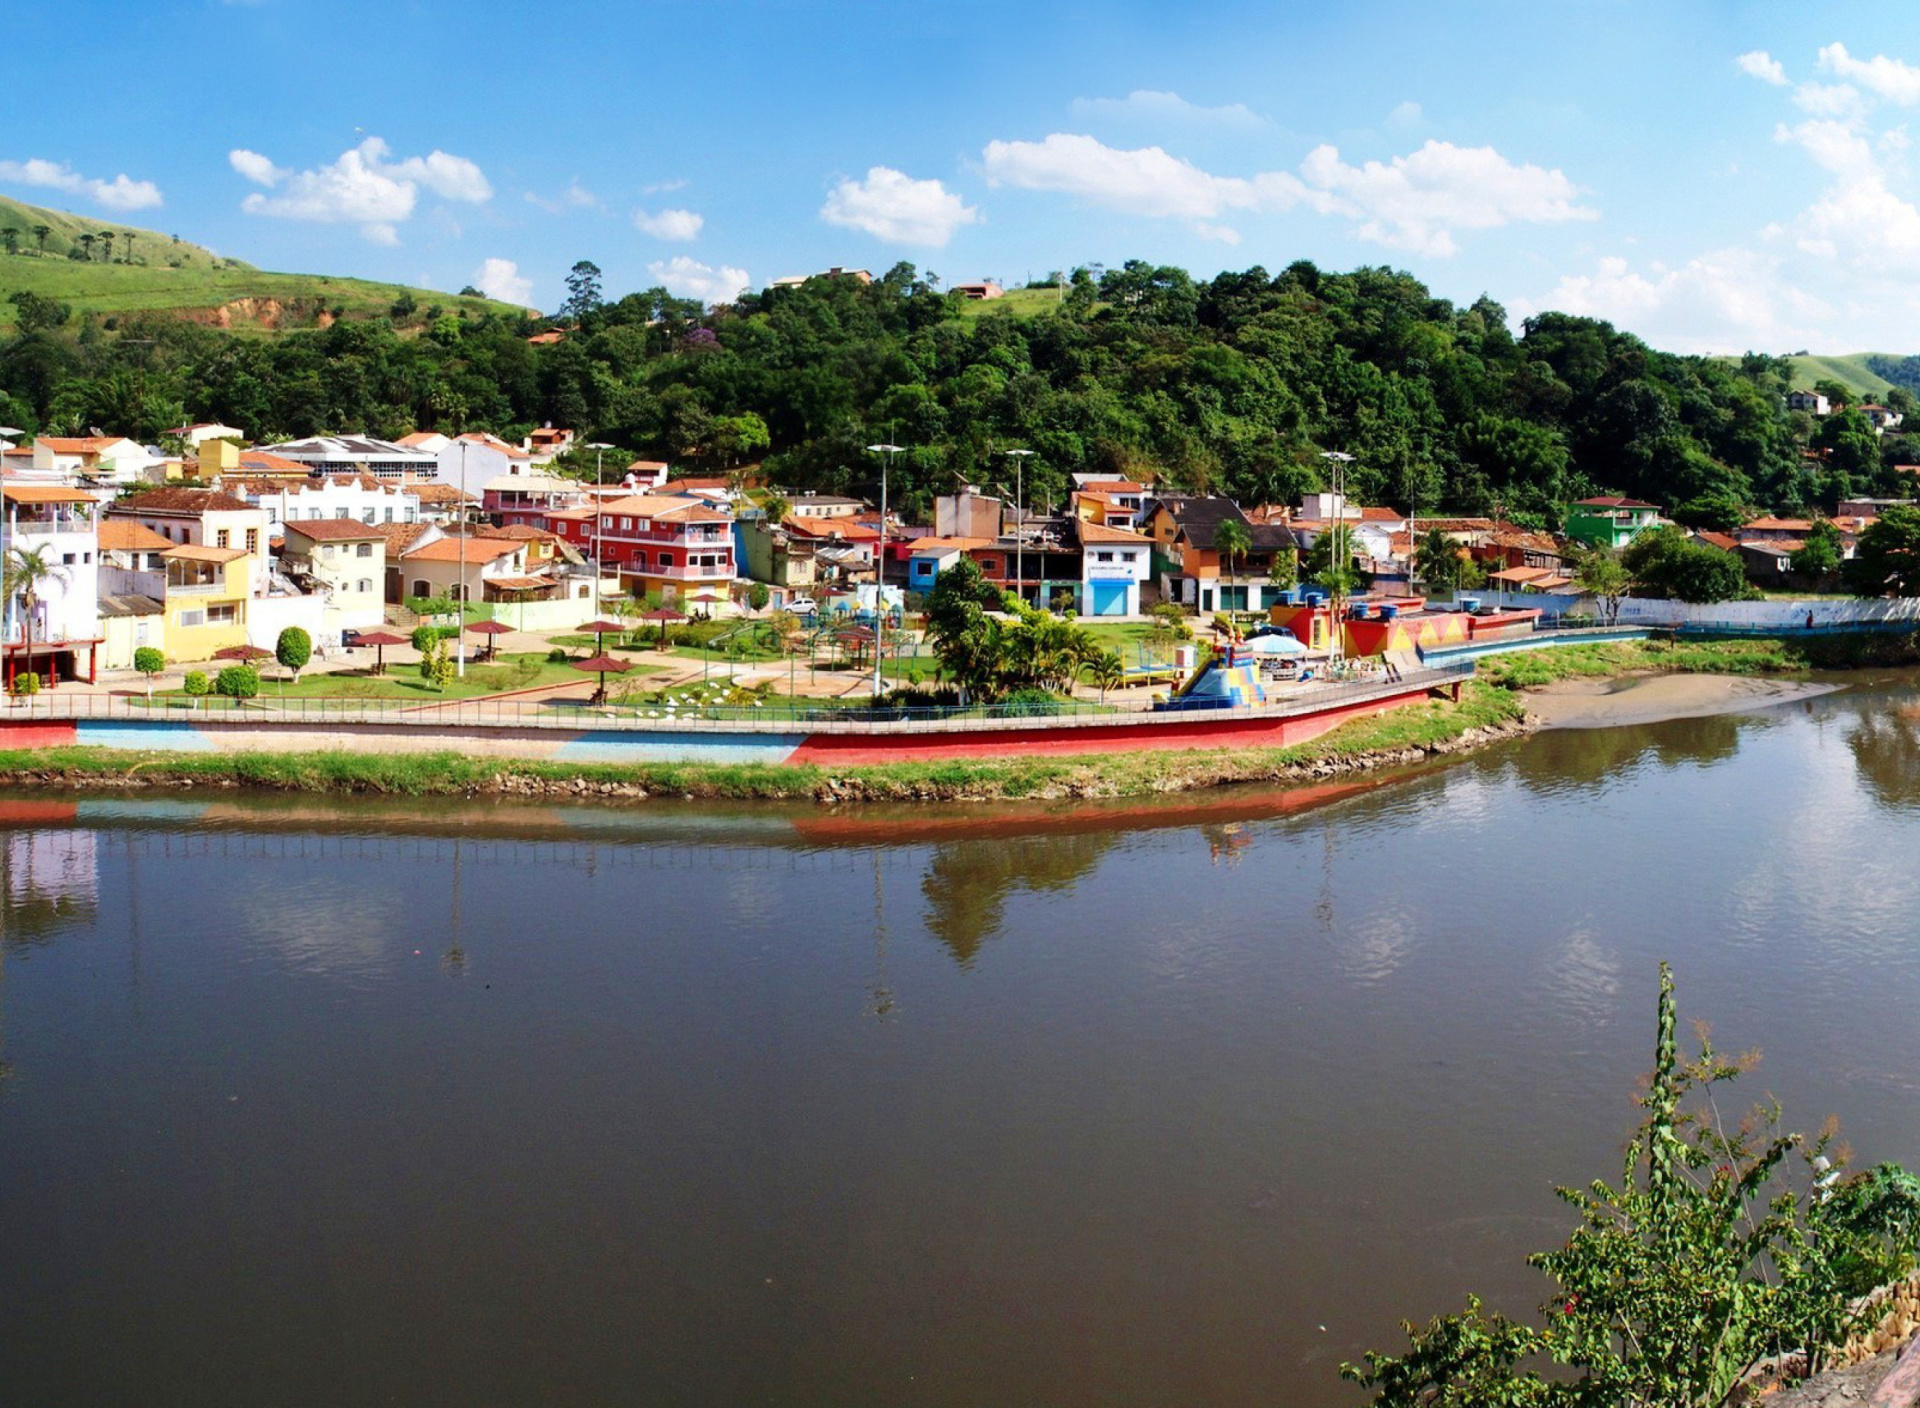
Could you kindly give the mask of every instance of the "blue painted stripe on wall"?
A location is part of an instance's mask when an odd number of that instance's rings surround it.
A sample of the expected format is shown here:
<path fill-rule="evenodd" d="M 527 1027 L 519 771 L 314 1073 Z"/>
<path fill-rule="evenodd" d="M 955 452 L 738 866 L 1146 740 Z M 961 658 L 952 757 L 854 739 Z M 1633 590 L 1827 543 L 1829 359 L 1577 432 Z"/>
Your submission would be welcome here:
<path fill-rule="evenodd" d="M 187 752 L 217 752 L 217 745 L 193 724 L 182 722 L 152 722 L 137 720 L 80 720 L 75 728 L 79 745 L 128 750 Z"/>
<path fill-rule="evenodd" d="M 676 762 L 727 764 L 784 764 L 806 739 L 807 735 L 751 734 L 599 731 L 579 734 L 553 752 L 554 761 L 613 763 Z"/>

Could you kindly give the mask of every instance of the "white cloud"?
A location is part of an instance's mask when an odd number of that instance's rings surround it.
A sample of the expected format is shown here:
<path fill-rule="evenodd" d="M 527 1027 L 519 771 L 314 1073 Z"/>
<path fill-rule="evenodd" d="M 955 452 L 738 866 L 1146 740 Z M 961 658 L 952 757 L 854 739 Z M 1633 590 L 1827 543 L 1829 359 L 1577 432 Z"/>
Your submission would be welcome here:
<path fill-rule="evenodd" d="M 686 178 L 673 178 L 649 184 L 641 188 L 641 193 L 647 195 L 667 193 L 686 188 L 691 182 Z"/>
<path fill-rule="evenodd" d="M 1454 254 L 1453 229 L 1491 229 L 1515 222 L 1546 223 L 1597 219 L 1597 211 L 1577 204 L 1580 191 L 1560 170 L 1512 163 L 1491 147 L 1466 148 L 1431 140 L 1410 155 L 1356 167 L 1343 162 L 1333 146 L 1322 146 L 1309 153 L 1300 170 L 1310 185 L 1334 193 L 1364 220 L 1357 233 L 1364 239 L 1434 255 Z"/>
<path fill-rule="evenodd" d="M 1879 54 L 1869 61 L 1852 58 L 1843 44 L 1836 42 L 1820 49 L 1818 57 L 1819 67 L 1897 104 L 1910 106 L 1920 101 L 1920 69 L 1903 61 Z"/>
<path fill-rule="evenodd" d="M 344 153 L 336 161 L 310 171 L 288 172 L 258 154 L 240 149 L 229 154 L 229 162 L 245 177 L 279 192 L 271 196 L 256 192 L 246 197 L 241 208 L 249 214 L 313 222 L 358 224 L 368 240 L 389 245 L 398 241 L 397 226 L 412 217 L 421 187 L 448 200 L 477 204 L 492 198 L 492 187 L 473 161 L 436 150 L 427 156 L 392 161 L 389 146 L 376 135 Z"/>
<path fill-rule="evenodd" d="M 532 306 L 532 281 L 519 273 L 517 263 L 506 258 L 487 258 L 473 276 L 471 283 L 487 296 L 505 302 L 525 306 Z"/>
<path fill-rule="evenodd" d="M 649 274 L 669 291 L 681 297 L 698 298 L 704 303 L 711 304 L 731 301 L 751 285 L 746 270 L 729 266 L 711 267 L 682 254 L 668 261 L 655 261 L 648 265 Z"/>
<path fill-rule="evenodd" d="M 1514 222 L 1549 223 L 1597 218 L 1597 211 L 1577 204 L 1579 190 L 1561 171 L 1511 163 L 1491 147 L 1465 148 L 1431 140 L 1408 156 L 1356 166 L 1343 162 L 1334 146 L 1322 146 L 1309 153 L 1296 173 L 1271 171 L 1248 178 L 1216 176 L 1156 146 L 1122 151 L 1083 135 L 1053 134 L 1041 142 L 992 142 L 983 153 L 983 166 L 990 184 L 1064 193 L 1136 215 L 1209 222 L 1228 210 L 1275 212 L 1302 205 L 1314 211 L 1359 220 L 1356 233 L 1364 239 L 1441 256 L 1455 252 L 1452 230 L 1492 228 Z"/>
<path fill-rule="evenodd" d="M 1789 81 L 1780 62 L 1774 59 L 1765 50 L 1754 50 L 1738 56 L 1734 62 L 1743 72 L 1764 82 L 1778 86 L 1785 86 Z"/>
<path fill-rule="evenodd" d="M 1123 99 L 1101 98 L 1075 98 L 1069 106 L 1074 118 L 1090 122 L 1119 121 L 1155 126 L 1216 127 L 1246 131 L 1269 128 L 1272 124 L 1243 104 L 1238 103 L 1209 107 L 1193 103 L 1173 92 L 1136 89 Z"/>
<path fill-rule="evenodd" d="M 164 202 L 159 188 L 151 181 L 135 181 L 122 172 L 110 181 L 82 176 L 67 165 L 30 157 L 26 161 L 0 160 L 0 182 L 52 189 L 84 197 L 109 210 L 133 211 L 160 206 Z"/>
<path fill-rule="evenodd" d="M 1795 104 L 1804 110 L 1817 116 L 1838 117 L 1856 117 L 1863 112 L 1863 100 L 1858 90 L 1849 84 L 1824 84 L 1809 82 L 1796 86 L 1793 97 Z"/>
<path fill-rule="evenodd" d="M 291 173 L 285 169 L 278 167 L 263 155 L 244 149 L 236 149 L 229 152 L 229 162 L 233 169 L 248 180 L 265 187 L 272 188 Z"/>
<path fill-rule="evenodd" d="M 575 178 L 557 198 L 546 198 L 533 191 L 524 192 L 524 199 L 550 214 L 558 215 L 569 209 L 594 208 L 600 204 L 599 199 L 593 192 L 585 188 Z"/>
<path fill-rule="evenodd" d="M 657 239 L 668 241 L 690 241 L 696 239 L 704 226 L 704 218 L 697 213 L 683 209 L 665 209 L 653 215 L 642 209 L 634 213 L 633 222 L 637 229 Z"/>
<path fill-rule="evenodd" d="M 1539 304 L 1515 301 L 1515 312 L 1525 317 L 1544 308 L 1608 320 L 1673 351 L 1704 353 L 1738 351 L 1753 348 L 1782 349 L 1823 344 L 1829 337 L 1833 310 L 1825 301 L 1800 289 L 1779 258 L 1735 246 L 1705 254 L 1676 269 L 1654 264 L 1641 271 L 1621 257 L 1600 258 L 1593 273 L 1565 276 Z"/>
<path fill-rule="evenodd" d="M 1410 100 L 1398 104 L 1387 113 L 1386 124 L 1390 129 L 1403 131 L 1419 127 L 1426 119 L 1421 103 Z"/>
<path fill-rule="evenodd" d="M 885 166 L 874 166 L 861 181 L 843 179 L 833 188 L 818 215 L 829 224 L 861 230 L 885 242 L 938 247 L 946 245 L 957 228 L 979 222 L 979 212 L 934 179 L 918 180 Z"/>
<path fill-rule="evenodd" d="M 1198 220 L 1192 227 L 1201 238 L 1234 246 L 1242 243 L 1242 236 L 1239 231 L 1231 227 Z"/>

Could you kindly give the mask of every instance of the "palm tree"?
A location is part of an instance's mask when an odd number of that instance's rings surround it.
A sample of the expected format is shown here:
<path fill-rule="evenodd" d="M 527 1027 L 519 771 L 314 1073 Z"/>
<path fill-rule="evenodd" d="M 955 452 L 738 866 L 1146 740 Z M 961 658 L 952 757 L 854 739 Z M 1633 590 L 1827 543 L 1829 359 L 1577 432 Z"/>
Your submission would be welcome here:
<path fill-rule="evenodd" d="M 1229 583 L 1233 582 L 1232 567 L 1237 559 L 1242 565 L 1252 546 L 1250 534 L 1245 526 L 1235 518 L 1222 521 L 1216 530 L 1214 548 L 1229 568 Z"/>
<path fill-rule="evenodd" d="M 46 242 L 52 232 L 51 227 L 44 224 L 32 226 L 32 232 L 35 236 L 39 253 L 44 254 Z"/>
<path fill-rule="evenodd" d="M 761 506 L 769 526 L 779 526 L 791 512 L 791 503 L 786 497 L 774 491 L 769 491 L 761 501 Z"/>
<path fill-rule="evenodd" d="M 64 577 L 64 573 L 52 560 L 50 547 L 44 544 L 31 548 L 21 548 L 16 543 L 0 577 L 0 596 L 10 603 L 16 596 L 22 600 L 24 620 L 24 654 L 30 670 L 33 657 L 33 613 L 40 600 L 40 590 L 45 583 Z"/>

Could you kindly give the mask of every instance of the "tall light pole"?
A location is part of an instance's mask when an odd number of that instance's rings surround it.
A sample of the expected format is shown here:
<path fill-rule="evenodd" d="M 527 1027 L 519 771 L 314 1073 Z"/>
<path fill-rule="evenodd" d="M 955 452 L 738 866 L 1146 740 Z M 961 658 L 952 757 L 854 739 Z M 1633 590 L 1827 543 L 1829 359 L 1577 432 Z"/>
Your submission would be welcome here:
<path fill-rule="evenodd" d="M 867 450 L 880 456 L 882 476 L 878 539 L 875 562 L 876 578 L 875 587 L 873 695 L 876 699 L 882 694 L 881 660 L 884 625 L 884 560 L 887 512 L 888 508 L 888 473 L 893 456 L 901 452 L 903 448 L 890 443 L 867 445 Z"/>
<path fill-rule="evenodd" d="M 1344 595 L 1342 588 L 1346 574 L 1351 571 L 1351 555 L 1349 542 L 1343 532 L 1346 519 L 1345 480 L 1346 466 L 1355 459 L 1350 453 L 1328 450 L 1321 455 L 1328 462 L 1331 492 L 1335 500 L 1335 508 L 1332 549 L 1329 554 L 1330 574 L 1333 578 L 1331 599 L 1332 605 L 1329 636 L 1329 660 L 1336 663 L 1341 656 L 1342 606 Z"/>
<path fill-rule="evenodd" d="M 601 580 L 603 576 L 600 533 L 603 503 L 602 493 L 603 483 L 602 461 L 604 452 L 615 447 L 594 441 L 585 447 L 596 450 L 596 468 L 595 493 L 593 497 L 594 515 L 593 565 L 594 569 L 593 596 L 593 617 L 598 620 L 601 612 Z"/>
<path fill-rule="evenodd" d="M 468 528 L 467 515 L 468 450 L 470 443 L 464 434 L 459 441 L 461 465 L 458 510 L 460 521 L 458 552 L 459 559 L 455 592 L 457 634 L 456 639 L 456 676 L 464 680 L 466 658 L 464 621 L 467 596 L 467 585 L 465 576 L 466 556 L 465 547 Z"/>
<path fill-rule="evenodd" d="M 1016 522 L 1015 531 L 1016 553 L 1016 574 L 1015 585 L 1016 595 L 1024 602 L 1023 581 L 1024 577 L 1023 562 L 1024 498 L 1024 464 L 1026 459 L 1037 453 L 1030 449 L 1011 449 L 1000 452 L 1016 461 Z"/>

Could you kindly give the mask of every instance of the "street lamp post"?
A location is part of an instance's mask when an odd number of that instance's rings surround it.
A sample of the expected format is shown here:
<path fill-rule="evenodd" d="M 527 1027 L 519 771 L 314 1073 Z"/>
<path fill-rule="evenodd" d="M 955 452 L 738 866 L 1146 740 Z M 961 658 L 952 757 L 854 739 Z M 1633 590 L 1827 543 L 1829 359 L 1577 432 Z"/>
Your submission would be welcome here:
<path fill-rule="evenodd" d="M 1340 634 L 1343 628 L 1341 616 L 1344 596 L 1342 585 L 1351 567 L 1350 540 L 1343 534 L 1346 517 L 1346 502 L 1344 493 L 1346 466 L 1355 459 L 1351 454 L 1339 451 L 1325 451 L 1321 456 L 1329 463 L 1331 492 L 1335 500 L 1332 549 L 1329 554 L 1332 605 L 1329 635 L 1329 664 L 1337 663 L 1341 655 Z"/>
<path fill-rule="evenodd" d="M 593 593 L 593 613 L 595 620 L 599 619 L 601 611 L 601 582 L 603 575 L 600 534 L 602 517 L 603 499 L 601 491 L 603 487 L 602 463 L 604 451 L 616 447 L 595 441 L 585 447 L 596 450 L 596 468 L 595 493 L 593 497 L 594 513 L 593 566 L 594 570 Z"/>
<path fill-rule="evenodd" d="M 466 659 L 464 622 L 467 591 L 465 572 L 466 560 L 465 548 L 468 529 L 467 513 L 468 451 L 470 441 L 463 435 L 459 443 L 461 451 L 460 498 L 458 505 L 460 532 L 458 543 L 459 560 L 455 587 L 456 623 L 456 676 L 464 680 Z"/>
<path fill-rule="evenodd" d="M 1024 602 L 1023 534 L 1025 517 L 1024 504 L 1024 461 L 1036 453 L 1030 449 L 1010 449 L 1001 452 L 1016 461 L 1016 519 L 1015 532 L 1016 554 L 1016 571 L 1015 586 L 1016 594 Z"/>
<path fill-rule="evenodd" d="M 888 473 L 892 457 L 904 449 L 888 442 L 866 446 L 867 450 L 880 457 L 882 476 L 878 539 L 876 548 L 875 573 L 873 696 L 877 699 L 882 693 L 881 659 L 884 624 L 884 560 L 888 495 Z"/>

